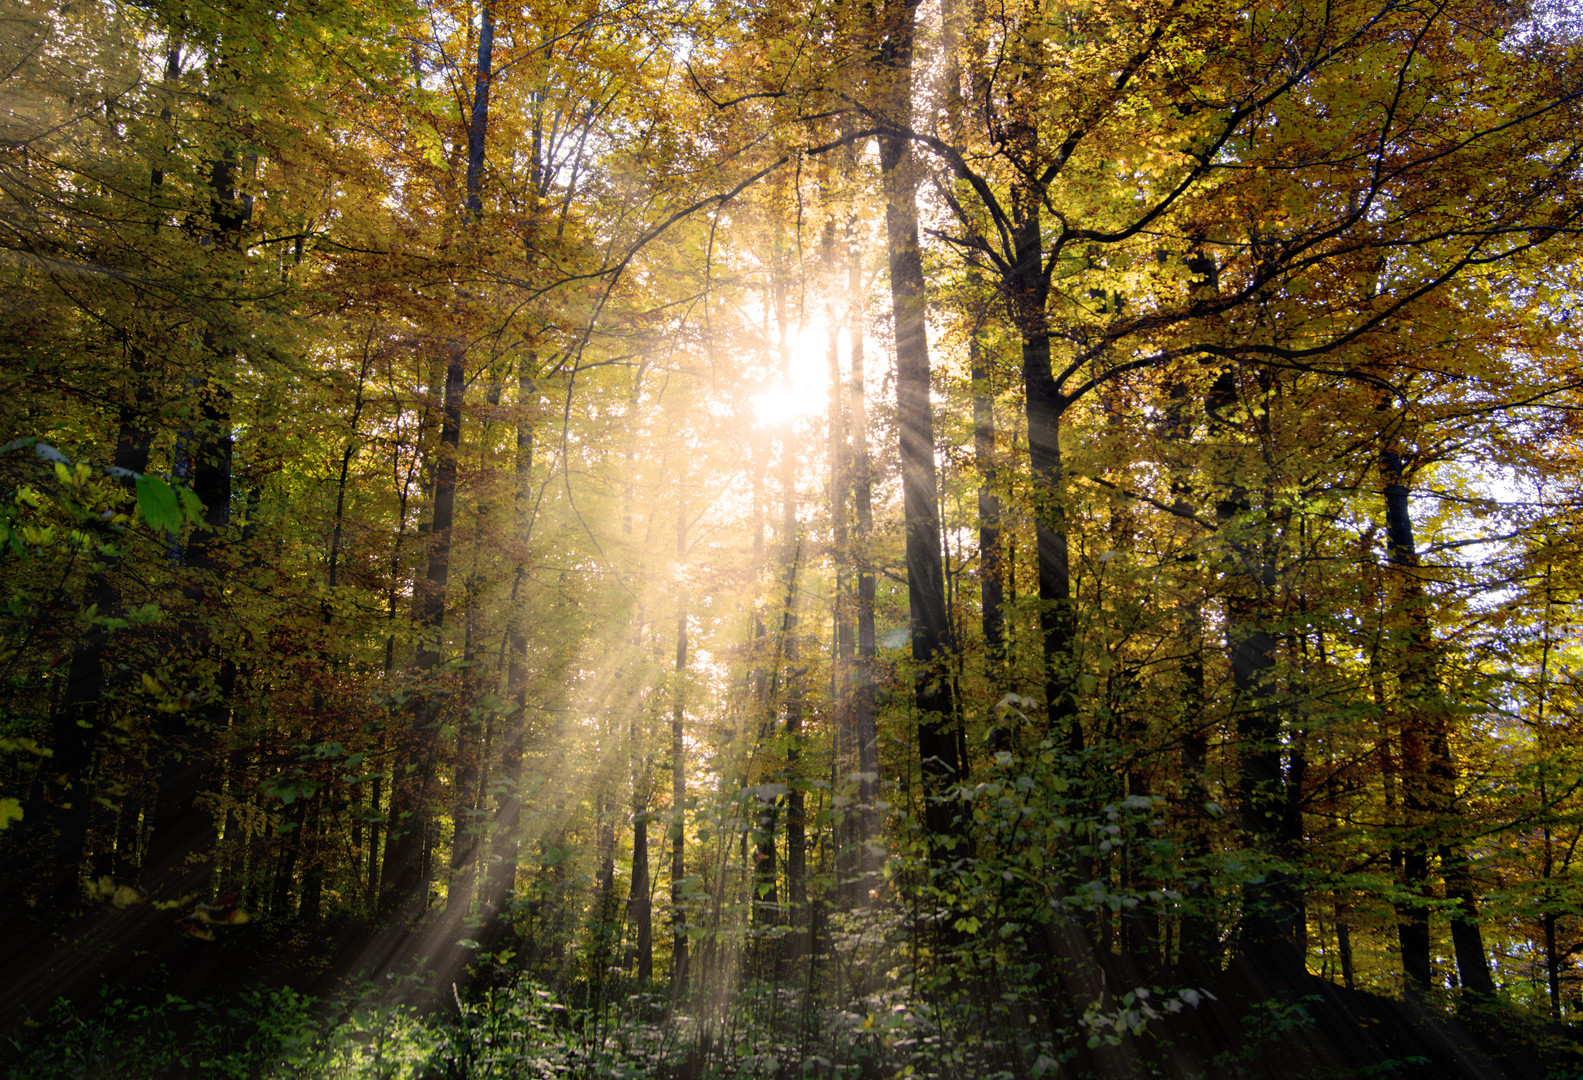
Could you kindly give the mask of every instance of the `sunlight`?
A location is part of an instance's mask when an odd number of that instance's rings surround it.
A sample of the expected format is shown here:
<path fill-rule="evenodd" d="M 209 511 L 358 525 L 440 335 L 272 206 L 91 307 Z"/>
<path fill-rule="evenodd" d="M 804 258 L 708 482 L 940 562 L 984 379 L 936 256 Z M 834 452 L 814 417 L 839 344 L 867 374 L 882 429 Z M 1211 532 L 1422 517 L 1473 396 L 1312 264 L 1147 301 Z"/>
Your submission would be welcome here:
<path fill-rule="evenodd" d="M 816 320 L 806 323 L 792 341 L 789 379 L 777 378 L 765 384 L 765 388 L 752 398 L 755 428 L 779 428 L 827 410 L 829 386 L 828 333 L 825 323 Z"/>

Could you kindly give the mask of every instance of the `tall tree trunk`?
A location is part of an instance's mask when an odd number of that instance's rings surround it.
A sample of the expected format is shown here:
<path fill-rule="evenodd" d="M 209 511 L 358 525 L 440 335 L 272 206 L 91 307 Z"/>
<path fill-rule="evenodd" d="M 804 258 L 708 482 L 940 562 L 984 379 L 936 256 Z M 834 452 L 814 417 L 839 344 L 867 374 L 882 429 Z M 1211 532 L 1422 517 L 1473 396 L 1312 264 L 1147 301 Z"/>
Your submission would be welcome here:
<path fill-rule="evenodd" d="M 1004 557 L 1001 539 L 1001 510 L 998 483 L 999 464 L 996 445 L 995 382 L 990 360 L 982 342 L 983 313 L 975 313 L 968 341 L 974 429 L 974 465 L 980 479 L 977 497 L 980 615 L 985 657 L 984 666 L 992 697 L 997 699 L 1012 688 L 1006 667 Z M 957 5 L 950 0 L 942 0 L 941 9 L 944 92 L 947 125 L 954 143 L 963 146 L 968 138 L 967 103 L 963 94 L 963 42 Z M 970 27 L 966 37 L 974 101 L 981 100 L 984 86 L 983 62 L 985 9 L 981 2 L 972 6 Z M 979 268 L 971 263 L 966 270 L 969 303 L 977 304 L 985 290 Z"/>
<path fill-rule="evenodd" d="M 528 668 L 527 599 L 528 550 L 535 517 L 532 477 L 539 374 L 537 340 L 530 332 L 527 349 L 518 364 L 515 427 L 515 481 L 513 497 L 515 558 L 506 625 L 506 699 L 510 704 L 501 751 L 501 790 L 491 834 L 489 899 L 498 909 L 489 931 L 491 942 L 496 941 L 509 929 L 510 902 L 514 897 L 519 857 L 522 765 L 527 731 Z M 534 111 L 529 164 L 529 226 L 524 241 L 528 260 L 537 259 L 544 188 L 542 112 Z"/>
<path fill-rule="evenodd" d="M 1013 315 L 1021 337 L 1022 370 L 1032 489 L 1048 730 L 1065 736 L 1068 748 L 1075 753 L 1084 749 L 1084 736 L 1073 696 L 1076 659 L 1076 624 L 1072 598 L 1060 428 L 1068 401 L 1054 382 L 1047 308 L 1049 285 L 1043 269 L 1043 247 L 1038 194 L 1026 191 L 1020 200 L 1014 265 L 1011 276 Z"/>
<path fill-rule="evenodd" d="M 642 756 L 637 747 L 642 734 L 635 710 L 631 738 L 634 748 L 632 759 L 632 823 L 633 833 L 630 888 L 628 906 L 628 922 L 635 940 L 637 978 L 646 987 L 653 977 L 653 954 L 652 915 L 650 897 L 651 884 L 648 829 L 650 805 L 648 760 Z"/>
<path fill-rule="evenodd" d="M 455 325 L 445 347 L 441 426 L 436 456 L 429 536 L 430 547 L 425 574 L 413 592 L 420 637 L 414 662 L 420 676 L 430 676 L 442 660 L 466 375 L 467 348 L 464 336 L 467 307 L 465 290 L 460 290 L 453 307 Z M 477 46 L 477 68 L 467 126 L 468 150 L 461 232 L 464 258 L 482 221 L 483 172 L 487 143 L 495 14 L 492 0 L 485 0 Z M 413 912 L 427 907 L 427 856 L 421 856 L 417 845 L 429 842 L 430 825 L 427 799 L 401 805 L 393 820 L 385 860 L 386 893 Z M 419 695 L 407 768 L 417 768 L 426 781 L 431 770 L 442 699 L 431 692 Z M 410 784 L 397 789 L 410 796 Z"/>
<path fill-rule="evenodd" d="M 1247 843 L 1262 853 L 1279 858 L 1282 851 L 1281 824 L 1286 811 L 1285 778 L 1281 762 L 1282 715 L 1277 701 L 1275 639 L 1269 628 L 1276 584 L 1272 529 L 1266 507 L 1254 507 L 1246 486 L 1247 456 L 1252 453 L 1232 415 L 1241 393 L 1235 368 L 1224 368 L 1212 386 L 1205 402 L 1211 434 L 1221 440 L 1220 476 L 1216 510 L 1218 533 L 1229 555 L 1224 567 L 1226 647 L 1229 653 L 1236 706 L 1237 783 L 1241 825 Z M 1285 872 L 1277 869 L 1243 885 L 1243 910 L 1238 942 L 1242 959 L 1279 985 L 1301 973 L 1303 959 L 1298 951 L 1293 889 Z"/>
<path fill-rule="evenodd" d="M 1470 993 L 1493 996 L 1495 989 L 1484 946 L 1470 870 L 1461 844 L 1449 838 L 1433 844 L 1431 831 L 1449 837 L 1456 801 L 1457 767 L 1450 744 L 1450 726 L 1446 703 L 1438 685 L 1425 596 L 1421 581 L 1403 460 L 1389 444 L 1381 450 L 1389 560 L 1399 575 L 1405 625 L 1399 678 L 1403 713 L 1401 721 L 1403 789 L 1412 835 L 1404 857 L 1408 888 L 1427 898 L 1431 891 L 1428 866 L 1432 844 L 1440 858 L 1448 900 L 1452 900 L 1451 933 L 1461 986 Z M 1401 931 L 1404 973 L 1421 990 L 1430 982 L 1428 907 L 1416 906 Z"/>
<path fill-rule="evenodd" d="M 480 559 L 489 527 L 496 515 L 493 496 L 487 489 L 480 497 L 474 512 L 475 541 L 464 591 L 463 611 L 464 635 L 461 712 L 458 719 L 452 790 L 452 832 L 450 876 L 447 888 L 447 915 L 459 923 L 473 899 L 480 881 L 479 842 L 484 829 L 481 816 L 498 711 L 482 692 L 481 678 L 485 634 L 483 602 L 487 578 Z M 492 418 L 499 408 L 504 392 L 504 373 L 497 364 L 491 369 L 481 447 L 492 446 Z M 488 450 L 480 450 L 479 475 L 488 474 Z"/>
<path fill-rule="evenodd" d="M 917 0 L 888 0 L 883 15 L 880 71 L 888 83 L 886 133 L 880 137 L 880 160 L 886 207 L 886 224 L 896 356 L 896 379 L 913 677 L 913 699 L 918 719 L 918 749 L 922 765 L 925 827 L 933 863 L 942 867 L 963 827 L 947 793 L 961 775 L 955 731 L 956 711 L 948 660 L 952 645 L 944 592 L 926 320 L 926 300 L 916 204 L 917 166 L 911 146 L 912 76 Z"/>
<path fill-rule="evenodd" d="M 73 648 L 62 695 L 53 710 L 52 749 L 48 770 L 59 782 L 36 785 L 22 818 L 28 829 L 15 851 L 21 858 L 44 853 L 45 897 L 49 910 L 63 914 L 73 912 L 81 904 L 80 867 L 87 843 L 93 804 L 90 794 L 95 740 L 102 725 L 106 691 L 103 654 L 111 632 L 96 626 Z M 120 406 L 114 467 L 139 475 L 147 470 L 152 439 L 145 414 L 149 396 L 146 381 L 149 365 L 141 349 L 133 349 L 132 385 Z M 89 576 L 82 605 L 102 618 L 114 617 L 118 603 L 114 576 L 119 560 L 113 555 L 101 554 L 98 566 Z M 19 883 L 32 874 L 19 865 L 11 877 Z M 131 809 L 123 799 L 122 815 Z"/>
<path fill-rule="evenodd" d="M 1214 894 L 1208 875 L 1208 861 L 1212 852 L 1208 776 L 1209 729 L 1205 719 L 1204 618 L 1202 592 L 1196 580 L 1190 576 L 1178 600 L 1179 631 L 1183 651 L 1178 670 L 1180 713 L 1176 728 L 1180 732 L 1183 820 L 1187 852 L 1194 865 L 1185 891 L 1187 900 L 1180 931 L 1181 972 L 1184 978 L 1211 977 L 1219 971 L 1222 957 L 1218 931 L 1211 910 Z M 1194 442 L 1188 388 L 1178 382 L 1171 387 L 1166 419 L 1166 437 L 1172 477 L 1171 490 L 1179 534 L 1185 534 L 1185 553 L 1178 558 L 1184 569 L 1196 568 L 1194 505 L 1189 465 L 1179 457 Z"/>
<path fill-rule="evenodd" d="M 780 633 L 781 668 L 780 681 L 783 687 L 786 749 L 785 787 L 785 861 L 787 881 L 787 911 L 793 931 L 788 943 L 788 958 L 798 958 L 804 945 L 800 932 L 806 913 L 806 825 L 804 819 L 804 794 L 801 775 L 803 674 L 800 665 L 797 588 L 801 546 L 798 512 L 796 431 L 788 419 L 781 434 L 781 488 L 782 494 L 781 557 L 787 596 Z M 782 381 L 789 386 L 792 379 L 792 353 L 787 296 L 787 278 L 777 273 L 775 288 L 775 310 Z"/>
<path fill-rule="evenodd" d="M 689 940 L 687 932 L 687 913 L 684 892 L 686 869 L 685 809 L 686 801 L 685 714 L 688 649 L 687 615 L 685 599 L 679 596 L 676 623 L 676 640 L 671 730 L 672 813 L 669 827 L 671 843 L 670 891 L 672 932 L 672 964 L 671 991 L 673 999 L 685 994 L 688 984 Z M 684 501 L 678 506 L 677 525 L 677 559 L 685 559 L 687 522 Z"/>
<path fill-rule="evenodd" d="M 836 228 L 833 211 L 823 236 L 823 262 L 831 284 L 826 310 L 829 391 L 828 408 L 829 498 L 834 585 L 832 600 L 833 643 L 830 688 L 835 718 L 831 777 L 833 797 L 849 789 L 850 777 L 858 771 L 854 668 L 856 641 L 851 574 L 852 551 L 848 515 L 848 494 L 850 486 L 847 417 L 849 390 L 842 381 L 839 348 L 841 326 L 836 305 Z M 838 891 L 848 898 L 857 877 L 859 815 L 855 812 L 843 814 L 834 830 Z"/>
<path fill-rule="evenodd" d="M 848 274 L 848 329 L 850 348 L 849 418 L 852 446 L 851 465 L 854 503 L 853 546 L 856 581 L 856 658 L 851 725 L 856 743 L 859 777 L 856 808 L 858 859 L 857 893 L 861 898 L 875 885 L 881 862 L 875 849 L 879 830 L 879 762 L 875 716 L 877 643 L 875 620 L 876 582 L 869 545 L 873 527 L 872 508 L 873 475 L 867 436 L 865 328 L 867 306 L 856 218 L 848 221 L 847 246 Z"/>
<path fill-rule="evenodd" d="M 435 469 L 430 530 L 430 550 L 419 603 L 420 642 L 416 654 L 416 666 L 421 673 L 432 673 L 442 657 L 457 479 L 457 458 L 459 451 L 465 383 L 465 349 L 459 341 L 448 345 L 439 444 Z"/>
<path fill-rule="evenodd" d="M 980 481 L 977 493 L 980 611 L 985 654 L 985 667 L 991 695 L 997 698 L 1010 689 L 1010 675 L 1006 668 L 1008 647 L 1005 617 L 1005 562 L 1001 536 L 1001 513 L 994 399 L 994 381 L 986 353 L 976 331 L 969 343 L 974 419 L 974 458 Z"/>
<path fill-rule="evenodd" d="M 787 603 L 783 614 L 782 637 L 786 755 L 785 783 L 787 788 L 785 823 L 787 913 L 792 929 L 785 958 L 796 961 L 803 956 L 808 946 L 806 871 L 807 842 L 801 757 L 803 748 L 803 672 L 797 638 L 798 580 L 802 549 L 799 542 L 794 549 L 788 567 Z"/>
<path fill-rule="evenodd" d="M 490 892 L 496 903 L 514 889 L 518 862 L 518 833 L 521 815 L 520 787 L 527 722 L 527 692 L 528 688 L 526 586 L 527 582 L 527 551 L 533 527 L 534 513 L 532 480 L 536 387 L 534 375 L 538 358 L 531 350 L 522 360 L 518 375 L 514 505 L 517 553 L 510 600 L 507 630 L 508 659 L 506 689 L 512 709 L 507 721 L 501 762 L 504 793 L 497 809 L 491 864 L 497 879 Z"/>
<path fill-rule="evenodd" d="M 191 712 L 173 712 L 161 725 L 163 756 L 145 867 L 151 892 L 163 900 L 206 894 L 218 834 L 211 814 L 198 805 L 209 763 L 204 748 L 209 733 L 227 728 L 237 669 L 216 638 L 229 566 L 225 555 L 231 520 L 233 448 L 230 377 L 237 361 L 236 327 L 209 325 L 203 335 L 206 370 L 194 383 L 199 418 L 191 442 L 191 488 L 205 509 L 203 524 L 193 529 L 184 557 L 191 576 L 184 591 L 190 608 L 189 649 L 204 686 L 204 704 Z M 207 243 L 214 249 L 221 274 L 237 270 L 243 235 L 251 215 L 251 201 L 237 191 L 237 158 L 228 150 L 211 161 L 209 181 L 211 207 Z"/>

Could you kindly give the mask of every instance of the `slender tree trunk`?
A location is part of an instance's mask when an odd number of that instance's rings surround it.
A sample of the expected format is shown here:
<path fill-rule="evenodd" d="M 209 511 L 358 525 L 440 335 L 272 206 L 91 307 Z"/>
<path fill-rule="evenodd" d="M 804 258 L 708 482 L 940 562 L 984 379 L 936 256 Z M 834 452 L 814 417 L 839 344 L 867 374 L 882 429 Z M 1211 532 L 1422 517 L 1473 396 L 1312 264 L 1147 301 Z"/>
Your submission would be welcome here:
<path fill-rule="evenodd" d="M 688 911 L 684 895 L 686 872 L 686 775 L 685 716 L 688 645 L 687 611 L 684 598 L 678 597 L 671 732 L 672 813 L 669 827 L 671 843 L 670 889 L 672 933 L 672 962 L 671 991 L 673 1000 L 685 993 L 688 985 L 689 941 L 687 930 Z M 684 502 L 680 502 L 677 516 L 677 559 L 684 559 L 686 555 L 687 522 Z"/>
<path fill-rule="evenodd" d="M 94 747 L 105 704 L 104 650 L 111 634 L 96 626 L 73 649 L 63 692 L 53 712 L 52 754 L 47 772 L 60 779 L 57 784 L 39 784 L 23 815 L 29 831 L 15 850 L 22 857 L 49 851 L 45 859 L 47 907 L 54 912 L 71 913 L 81 904 L 80 865 L 87 843 L 93 803 L 90 797 Z M 120 406 L 117 441 L 112 464 L 119 469 L 141 474 L 147 470 L 151 443 L 145 412 L 148 396 L 145 380 L 148 365 L 140 350 L 135 350 L 130 397 Z M 100 618 L 114 617 L 118 602 L 114 578 L 119 559 L 106 554 L 88 579 L 83 608 L 95 611 Z M 20 882 L 33 872 L 18 866 L 12 879 Z M 122 815 L 129 809 L 123 799 Z"/>
<path fill-rule="evenodd" d="M 1187 900 L 1181 922 L 1179 947 L 1182 976 L 1188 978 L 1209 977 L 1218 972 L 1222 958 L 1218 932 L 1211 912 L 1214 896 L 1206 865 L 1212 852 L 1207 764 L 1210 733 L 1205 718 L 1204 619 L 1202 591 L 1191 575 L 1177 602 L 1182 655 L 1178 670 L 1180 711 L 1175 729 L 1180 733 L 1183 816 L 1186 850 L 1194 865 L 1185 891 Z M 1177 382 L 1171 388 L 1166 420 L 1166 437 L 1172 472 L 1171 488 L 1178 532 L 1187 542 L 1179 561 L 1185 572 L 1198 566 L 1193 540 L 1197 526 L 1191 520 L 1195 515 L 1189 465 L 1179 457 L 1194 441 L 1187 386 Z"/>
<path fill-rule="evenodd" d="M 857 892 L 861 897 L 873 887 L 881 864 L 875 849 L 879 830 L 879 764 L 875 712 L 877 640 L 875 621 L 876 581 L 868 544 L 872 531 L 872 473 L 867 434 L 865 329 L 866 301 L 856 219 L 848 222 L 848 330 L 850 346 L 849 420 L 852 443 L 852 470 L 854 510 L 853 546 L 856 575 L 856 657 L 851 726 L 856 743 L 859 778 L 856 806 L 858 858 Z"/>
<path fill-rule="evenodd" d="M 442 660 L 466 377 L 467 346 L 463 337 L 466 308 L 464 291 L 453 306 L 457 324 L 445 347 L 440 432 L 436 456 L 429 536 L 429 552 L 425 574 L 414 590 L 414 605 L 420 630 L 414 665 L 421 676 L 431 676 Z M 427 906 L 429 811 L 426 798 L 396 806 L 393 791 L 393 819 L 385 860 L 386 891 L 396 903 L 407 903 L 409 911 L 420 911 Z M 482 220 L 482 185 L 487 143 L 495 13 L 492 0 L 485 0 L 477 46 L 477 72 L 467 125 L 468 150 L 462 223 L 463 251 L 468 251 Z M 427 781 L 432 765 L 442 699 L 429 693 L 419 696 L 406 769 L 417 769 Z M 410 797 L 410 784 L 397 789 Z"/>
<path fill-rule="evenodd" d="M 651 982 L 653 975 L 653 944 L 650 894 L 651 886 L 648 827 L 649 822 L 648 765 L 635 751 L 633 758 L 632 781 L 633 790 L 632 807 L 633 836 L 630 891 L 628 905 L 628 922 L 635 940 L 637 980 L 645 986 Z M 634 721 L 631 741 L 636 745 L 641 734 L 638 723 Z"/>
<path fill-rule="evenodd" d="M 1222 440 L 1224 476 L 1217 501 L 1218 534 L 1225 542 L 1226 638 L 1236 702 L 1236 743 L 1238 751 L 1238 800 L 1243 832 L 1250 846 L 1279 859 L 1283 854 L 1282 824 L 1286 811 L 1286 779 L 1281 762 L 1282 715 L 1276 698 L 1276 641 L 1269 629 L 1275 587 L 1274 538 L 1266 509 L 1253 507 L 1245 482 L 1244 458 L 1251 453 L 1231 416 L 1240 396 L 1235 369 L 1227 368 L 1219 376 L 1205 399 L 1210 431 Z M 1243 885 L 1243 911 L 1238 943 L 1242 958 L 1279 985 L 1288 982 L 1302 973 L 1295 895 L 1287 874 L 1277 869 Z"/>
<path fill-rule="evenodd" d="M 788 420 L 781 435 L 782 520 L 780 533 L 782 565 L 786 580 L 787 597 L 780 634 L 786 748 L 785 859 L 787 882 L 787 914 L 794 930 L 788 942 L 787 959 L 798 959 L 805 944 L 801 933 L 806 913 L 806 824 L 804 820 L 804 793 L 801 773 L 803 673 L 800 664 L 797 585 L 802 542 L 799 529 L 798 512 L 796 432 Z M 782 380 L 790 386 L 792 354 L 785 275 L 776 274 L 775 309 Z"/>
<path fill-rule="evenodd" d="M 1029 194 L 1024 198 L 1016 238 L 1016 262 L 1012 274 L 1012 308 L 1022 339 L 1022 370 L 1031 476 L 1048 730 L 1065 737 L 1069 750 L 1082 752 L 1085 740 L 1073 695 L 1076 658 L 1076 623 L 1072 599 L 1060 429 L 1067 402 L 1054 381 L 1047 310 L 1048 285 L 1042 266 L 1043 250 L 1038 199 Z"/>
<path fill-rule="evenodd" d="M 1421 583 L 1403 460 L 1389 445 L 1381 450 L 1389 560 L 1399 574 L 1406 626 L 1399 680 L 1401 685 L 1404 800 L 1414 832 L 1404 858 L 1408 887 L 1427 897 L 1432 889 L 1428 868 L 1431 846 L 1438 849 L 1448 899 L 1456 903 L 1451 914 L 1451 933 L 1461 986 L 1466 992 L 1492 997 L 1495 989 L 1483 941 L 1470 870 L 1462 846 L 1451 839 L 1432 844 L 1431 829 L 1445 834 L 1455 813 L 1457 767 L 1451 748 L 1447 706 L 1438 686 L 1425 597 Z M 1410 981 L 1422 989 L 1430 982 L 1428 908 L 1414 907 L 1410 923 L 1401 927 L 1404 971 Z"/>
<path fill-rule="evenodd" d="M 896 378 L 913 677 L 913 699 L 918 719 L 918 747 L 923 773 L 925 828 L 934 865 L 943 866 L 962 829 L 947 792 L 961 778 L 955 730 L 956 710 L 948 660 L 952 645 L 945 599 L 939 520 L 925 294 L 916 202 L 917 167 L 910 140 L 915 17 L 918 0 L 889 0 L 884 9 L 880 69 L 889 84 L 887 121 L 894 129 L 880 137 L 880 160 L 886 205 L 886 223 L 896 355 Z"/>
<path fill-rule="evenodd" d="M 532 475 L 538 390 L 538 357 L 535 339 L 530 337 L 529 346 L 518 365 L 515 428 L 515 485 L 513 494 L 515 562 L 507 616 L 505 695 L 510 704 L 501 753 L 501 794 L 491 834 L 489 900 L 497 906 L 497 914 L 489 931 L 491 944 L 507 932 L 519 861 L 522 765 L 527 733 L 528 699 L 528 671 L 527 598 L 528 550 L 535 518 Z M 533 118 L 529 185 L 530 227 L 525 243 L 529 260 L 537 258 L 538 221 L 543 197 L 542 134 L 538 116 Z"/>
<path fill-rule="evenodd" d="M 163 758 L 145 867 L 151 890 L 164 900 L 207 893 L 218 833 L 212 815 L 198 805 L 210 763 L 202 749 L 209 732 L 227 728 L 237 669 L 217 640 L 217 620 L 225 607 L 221 601 L 229 568 L 226 554 L 231 518 L 233 446 L 229 378 L 238 357 L 233 327 L 211 325 L 204 330 L 204 356 L 210 368 L 195 385 L 199 418 L 191 442 L 191 488 L 204 507 L 204 523 L 193 530 L 184 557 L 192 577 L 184 592 L 193 614 L 189 640 L 192 658 L 209 684 L 205 703 L 193 712 L 173 712 L 162 725 Z M 224 152 L 211 163 L 209 241 L 219 258 L 228 264 L 241 250 L 242 237 L 251 215 L 251 202 L 237 191 L 237 162 L 233 152 Z"/>
<path fill-rule="evenodd" d="M 457 341 L 450 344 L 446 363 L 440 435 L 435 471 L 430 528 L 430 550 L 419 603 L 420 641 L 416 656 L 416 667 L 424 674 L 432 672 L 441 661 L 449 579 L 457 478 L 457 458 L 459 450 L 466 376 L 464 348 Z"/>
<path fill-rule="evenodd" d="M 798 576 L 801 559 L 801 546 L 798 542 L 788 565 L 787 604 L 783 614 L 782 640 L 785 695 L 786 783 L 785 845 L 786 849 L 787 913 L 793 931 L 788 941 L 787 959 L 798 960 L 805 954 L 808 944 L 806 873 L 807 842 L 801 757 L 803 748 L 803 675 L 797 638 Z"/>
<path fill-rule="evenodd" d="M 992 698 L 998 698 L 1011 688 L 1006 662 L 1004 578 L 1005 571 L 1001 537 L 1001 511 L 998 481 L 999 462 L 996 444 L 995 383 L 989 357 L 981 342 L 983 315 L 975 315 L 968 342 L 974 428 L 974 464 L 980 479 L 977 495 L 980 618 L 985 654 L 984 667 Z M 963 46 L 957 5 L 950 0 L 941 0 L 943 40 L 946 121 L 954 142 L 961 146 L 968 137 L 967 120 L 968 104 L 963 95 Z M 983 85 L 984 6 L 974 3 L 967 38 L 974 101 L 980 100 Z M 977 265 L 967 268 L 967 294 L 975 305 L 986 290 Z"/>
<path fill-rule="evenodd" d="M 994 382 L 986 354 L 976 332 L 969 343 L 973 396 L 975 465 L 980 477 L 977 495 L 981 626 L 984 639 L 985 665 L 991 696 L 998 698 L 1010 689 L 1010 676 L 1006 668 L 1007 647 L 1005 617 L 1005 562 L 1001 534 L 1001 512 L 994 401 Z"/>
<path fill-rule="evenodd" d="M 824 233 L 823 266 L 830 279 L 830 295 L 826 305 L 827 353 L 829 384 L 829 498 L 834 585 L 832 599 L 833 634 L 830 691 L 835 718 L 831 778 L 833 798 L 850 789 L 850 776 L 859 771 L 856 755 L 854 659 L 856 644 L 851 575 L 851 538 L 848 520 L 849 458 L 847 415 L 849 392 L 842 379 L 839 353 L 840 325 L 835 298 L 837 265 L 834 210 Z M 837 890 L 848 899 L 857 876 L 859 814 L 849 812 L 840 817 L 834 831 Z"/>

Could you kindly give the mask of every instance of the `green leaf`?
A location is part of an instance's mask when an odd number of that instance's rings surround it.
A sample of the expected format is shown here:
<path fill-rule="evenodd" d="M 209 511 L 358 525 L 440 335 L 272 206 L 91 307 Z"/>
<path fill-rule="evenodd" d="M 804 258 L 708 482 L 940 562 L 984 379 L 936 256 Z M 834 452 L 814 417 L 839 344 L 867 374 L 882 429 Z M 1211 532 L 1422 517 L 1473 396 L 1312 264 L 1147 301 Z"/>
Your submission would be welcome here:
<path fill-rule="evenodd" d="M 177 492 L 179 496 L 182 508 L 188 521 L 196 523 L 203 521 L 205 507 L 202 502 L 191 489 L 184 487 L 177 487 Z"/>
<path fill-rule="evenodd" d="M 7 797 L 0 800 L 0 830 L 1 832 L 13 822 L 23 819 L 23 811 L 20 801 L 15 798 Z"/>
<path fill-rule="evenodd" d="M 137 508 L 143 519 L 153 528 L 172 533 L 177 532 L 182 528 L 184 521 L 177 494 L 171 485 L 157 477 L 142 474 L 136 481 Z"/>

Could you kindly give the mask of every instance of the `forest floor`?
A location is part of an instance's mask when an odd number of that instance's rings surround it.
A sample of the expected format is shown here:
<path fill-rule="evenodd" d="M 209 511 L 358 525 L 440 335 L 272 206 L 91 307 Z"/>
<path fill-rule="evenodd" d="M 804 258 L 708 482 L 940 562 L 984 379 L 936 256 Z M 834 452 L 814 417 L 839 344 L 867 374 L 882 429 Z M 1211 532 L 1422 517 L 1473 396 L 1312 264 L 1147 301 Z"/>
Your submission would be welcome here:
<path fill-rule="evenodd" d="M 1583 1045 L 1571 1029 L 1505 1004 L 1442 1000 L 1402 1000 L 1344 988 L 1312 975 L 1279 989 L 1234 968 L 1191 997 L 1191 1007 L 1158 1010 L 1123 1037 L 1100 1039 L 1080 1022 L 1050 1020 L 1047 1010 L 986 1008 L 969 987 L 947 986 L 928 992 L 894 979 L 879 989 L 843 1000 L 830 988 L 809 995 L 806 979 L 744 982 L 729 999 L 672 1001 L 664 988 L 613 977 L 605 985 L 530 979 L 518 968 L 475 969 L 471 987 L 435 984 L 418 972 L 374 984 L 334 979 L 322 961 L 328 941 L 304 938 L 295 949 L 273 950 L 267 963 L 241 946 L 220 946 L 202 994 L 179 967 L 72 1002 L 61 999 L 13 1026 L 0 1045 L 0 1077 L 10 1080 L 205 1078 L 243 1080 L 291 1077 L 333 1080 L 467 1080 L 475 1078 L 652 1078 L 656 1080 L 836 1080 L 1058 1080 L 1085 1077 L 1191 1080 L 1340 1080 L 1347 1077 L 1422 1080 L 1566 1080 L 1583 1076 Z"/>

